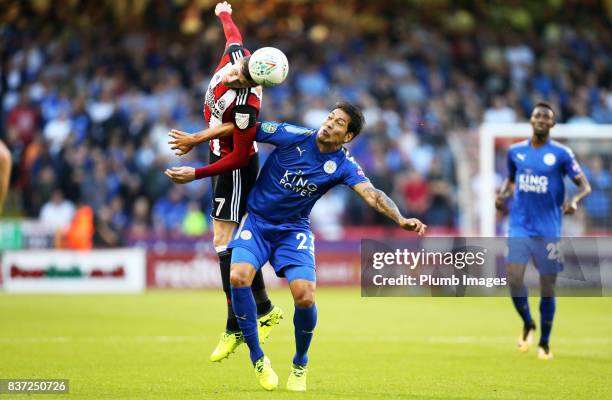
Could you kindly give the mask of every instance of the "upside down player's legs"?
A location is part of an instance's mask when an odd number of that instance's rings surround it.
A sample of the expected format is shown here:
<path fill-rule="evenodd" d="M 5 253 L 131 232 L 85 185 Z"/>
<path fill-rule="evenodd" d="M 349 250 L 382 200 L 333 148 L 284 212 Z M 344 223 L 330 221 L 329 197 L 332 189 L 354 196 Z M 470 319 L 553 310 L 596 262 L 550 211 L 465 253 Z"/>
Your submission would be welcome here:
<path fill-rule="evenodd" d="M 219 258 L 220 272 L 222 280 L 223 290 L 226 296 L 227 308 L 227 313 L 226 332 L 236 332 L 240 330 L 232 308 L 230 284 L 229 279 L 230 274 L 231 250 L 227 249 L 227 245 L 230 241 L 237 224 L 231 221 L 224 221 L 213 219 L 213 231 L 214 233 L 213 242 Z"/>
<path fill-rule="evenodd" d="M 219 258 L 220 272 L 222 280 L 223 290 L 226 296 L 227 308 L 227 312 L 226 333 L 237 332 L 240 330 L 232 308 L 231 300 L 230 279 L 231 249 L 227 249 L 227 246 L 231 240 L 238 224 L 231 221 L 225 221 L 213 219 L 213 227 L 214 235 L 213 242 Z M 274 307 L 268 297 L 261 270 L 258 270 L 253 280 L 252 287 L 253 294 L 256 302 L 258 317 L 267 313 Z"/>
<path fill-rule="evenodd" d="M 259 342 L 257 327 L 257 311 L 254 297 L 250 287 L 257 270 L 255 266 L 245 262 L 232 263 L 230 278 L 232 301 L 232 306 L 245 341 L 249 348 L 251 361 L 254 363 L 264 355 Z"/>

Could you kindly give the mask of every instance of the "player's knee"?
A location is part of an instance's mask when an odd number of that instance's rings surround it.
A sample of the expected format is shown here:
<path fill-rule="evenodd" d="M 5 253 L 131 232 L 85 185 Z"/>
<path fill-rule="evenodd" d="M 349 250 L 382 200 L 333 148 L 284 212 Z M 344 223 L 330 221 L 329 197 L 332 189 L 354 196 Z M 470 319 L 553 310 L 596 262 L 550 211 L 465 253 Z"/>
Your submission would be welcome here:
<path fill-rule="evenodd" d="M 554 297 L 555 295 L 555 286 L 554 282 L 547 281 L 543 280 L 541 283 L 540 292 L 541 297 Z"/>
<path fill-rule="evenodd" d="M 523 282 L 521 278 L 521 277 L 514 275 L 509 274 L 508 276 L 508 280 L 509 286 L 513 289 L 518 289 L 522 287 L 523 286 Z"/>
<path fill-rule="evenodd" d="M 213 244 L 215 248 L 222 247 L 220 246 L 225 246 L 229 243 L 231 238 L 231 234 L 227 234 L 226 232 L 221 232 L 219 233 L 215 232 L 213 239 Z"/>
<path fill-rule="evenodd" d="M 512 269 L 508 269 L 507 272 L 508 284 L 509 282 L 510 287 L 515 289 L 518 288 L 522 287 L 523 283 L 523 277 L 521 273 Z"/>
<path fill-rule="evenodd" d="M 244 268 L 232 268 L 230 274 L 230 282 L 231 286 L 236 287 L 243 287 L 250 286 L 251 282 L 251 278 L 248 270 Z"/>
<path fill-rule="evenodd" d="M 302 308 L 310 308 L 315 305 L 315 300 L 314 291 L 309 290 L 305 290 L 298 293 L 294 297 L 294 304 L 299 307 Z"/>

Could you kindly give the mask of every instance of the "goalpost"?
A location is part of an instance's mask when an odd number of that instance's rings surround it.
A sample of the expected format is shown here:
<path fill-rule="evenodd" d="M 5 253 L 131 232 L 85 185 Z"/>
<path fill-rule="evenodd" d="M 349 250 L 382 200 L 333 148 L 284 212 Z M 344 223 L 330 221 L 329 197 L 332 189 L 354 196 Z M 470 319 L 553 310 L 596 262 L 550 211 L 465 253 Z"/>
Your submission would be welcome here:
<path fill-rule="evenodd" d="M 495 141 L 499 138 L 510 138 L 523 139 L 531 137 L 532 129 L 530 123 L 512 123 L 508 124 L 482 124 L 479 129 L 479 151 L 480 199 L 477 213 L 479 217 L 480 237 L 494 237 L 496 233 L 496 212 L 494 204 L 496 192 L 495 147 Z M 580 153 L 573 142 L 586 140 L 591 142 L 585 147 L 590 147 L 590 151 L 612 158 L 612 125 L 590 124 L 557 124 L 551 131 L 551 137 L 554 141 L 558 139 L 572 141 L 569 145 L 578 155 L 578 160 L 583 167 L 588 160 L 580 157 Z M 610 206 L 612 206 L 612 198 L 610 198 Z"/>

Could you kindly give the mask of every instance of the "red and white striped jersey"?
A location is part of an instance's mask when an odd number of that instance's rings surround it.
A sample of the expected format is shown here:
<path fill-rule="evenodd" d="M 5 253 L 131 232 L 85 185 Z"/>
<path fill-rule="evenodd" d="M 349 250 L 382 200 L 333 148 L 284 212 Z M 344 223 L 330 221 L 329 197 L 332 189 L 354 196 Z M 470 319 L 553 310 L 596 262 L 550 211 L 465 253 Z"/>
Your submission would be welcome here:
<path fill-rule="evenodd" d="M 261 107 L 262 97 L 262 92 L 261 87 L 238 89 L 228 88 L 221 83 L 223 77 L 232 66 L 240 59 L 250 54 L 248 50 L 244 49 L 240 44 L 231 44 L 226 50 L 212 77 L 205 94 L 204 105 L 204 116 L 209 128 L 215 127 L 226 122 L 232 122 L 237 125 L 233 111 L 236 106 L 249 106 L 254 108 L 257 116 Z M 233 141 L 232 136 L 211 140 L 210 145 L 211 150 L 215 155 L 223 157 L 232 152 L 233 146 Z M 254 142 L 248 155 L 250 156 L 257 152 L 257 147 Z"/>

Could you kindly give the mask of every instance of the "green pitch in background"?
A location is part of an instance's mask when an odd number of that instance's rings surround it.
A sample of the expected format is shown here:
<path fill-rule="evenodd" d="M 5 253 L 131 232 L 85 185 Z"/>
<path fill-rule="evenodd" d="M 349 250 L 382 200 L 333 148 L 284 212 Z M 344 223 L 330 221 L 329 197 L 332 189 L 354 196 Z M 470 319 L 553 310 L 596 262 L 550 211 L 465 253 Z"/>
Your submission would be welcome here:
<path fill-rule="evenodd" d="M 319 288 L 317 294 L 319 319 L 310 353 L 308 392 L 295 395 L 284 390 L 294 349 L 291 296 L 287 289 L 271 291 L 270 297 L 286 311 L 286 318 L 273 332 L 264 348 L 280 378 L 279 390 L 269 393 L 260 388 L 249 362 L 246 345 L 220 364 L 208 362 L 208 357 L 224 327 L 226 302 L 221 291 L 155 291 L 142 295 L 113 295 L 61 296 L 0 294 L 0 378 L 70 378 L 70 395 L 35 395 L 36 399 L 286 399 L 391 399 L 603 399 L 612 397 L 612 298 L 559 298 L 551 345 L 556 359 L 547 362 L 536 359 L 535 347 L 527 354 L 519 353 L 515 345 L 521 326 L 509 298 L 361 298 L 358 289 Z M 531 305 L 538 323 L 537 299 L 532 297 Z M 26 395 L 0 395 L 2 399 L 24 399 Z"/>

